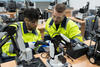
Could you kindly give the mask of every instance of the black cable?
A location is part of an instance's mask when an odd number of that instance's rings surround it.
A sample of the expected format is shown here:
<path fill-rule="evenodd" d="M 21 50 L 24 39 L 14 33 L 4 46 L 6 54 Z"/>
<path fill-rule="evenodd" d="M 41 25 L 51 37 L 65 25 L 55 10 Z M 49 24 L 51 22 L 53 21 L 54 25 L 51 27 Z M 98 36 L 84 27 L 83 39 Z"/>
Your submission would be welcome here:
<path fill-rule="evenodd" d="M 97 17 L 99 15 L 96 14 L 93 24 L 92 29 L 92 33 L 94 30 L 94 28 L 96 23 Z M 90 36 L 91 34 L 90 45 L 91 46 L 93 38 L 91 33 Z"/>

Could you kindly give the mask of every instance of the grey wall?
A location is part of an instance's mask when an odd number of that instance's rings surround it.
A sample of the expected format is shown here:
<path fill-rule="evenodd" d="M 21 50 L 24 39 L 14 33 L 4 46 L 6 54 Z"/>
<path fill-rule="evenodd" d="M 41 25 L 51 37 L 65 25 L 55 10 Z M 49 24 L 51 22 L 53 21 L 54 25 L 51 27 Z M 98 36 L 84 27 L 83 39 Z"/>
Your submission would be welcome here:
<path fill-rule="evenodd" d="M 89 1 L 90 3 L 89 9 L 95 9 L 96 6 L 100 6 L 100 0 L 74 0 L 70 0 L 70 6 L 75 8 L 73 9 L 76 10 L 86 5 L 87 2 Z M 36 6 L 42 9 L 42 10 L 46 8 L 48 8 L 49 2 L 36 2 Z M 66 1 L 67 0 L 58 0 L 58 4 L 59 3 Z"/>
<path fill-rule="evenodd" d="M 80 8 L 84 6 L 84 4 L 85 6 L 88 1 L 90 2 L 90 9 L 95 9 L 96 6 L 100 6 L 100 0 L 74 0 L 70 0 L 70 5 L 72 8 L 73 6 L 75 10 Z M 35 6 L 42 8 L 42 10 L 48 7 L 50 1 L 54 1 L 54 0 L 30 0 L 32 1 L 36 1 L 37 5 Z M 67 0 L 65 0 L 58 0 L 58 2 L 63 2 Z M 1 1 L 9 1 L 7 0 L 0 0 Z M 15 0 L 18 1 L 25 1 L 23 0 Z M 41 2 L 40 4 L 40 1 L 42 1 Z M 39 2 L 38 2 L 38 1 L 39 1 Z"/>
<path fill-rule="evenodd" d="M 75 8 L 73 9 L 78 9 L 84 6 L 85 6 L 88 1 L 90 2 L 90 4 L 89 8 L 91 9 L 95 9 L 96 6 L 100 6 L 100 0 L 70 0 L 70 6 L 73 7 Z M 62 2 L 63 0 L 59 0 L 57 1 Z M 64 0 L 65 1 L 67 0 Z"/>
<path fill-rule="evenodd" d="M 46 9 L 47 7 L 48 9 L 49 3 L 50 2 L 36 2 L 36 7 L 41 9 L 42 10 Z"/>

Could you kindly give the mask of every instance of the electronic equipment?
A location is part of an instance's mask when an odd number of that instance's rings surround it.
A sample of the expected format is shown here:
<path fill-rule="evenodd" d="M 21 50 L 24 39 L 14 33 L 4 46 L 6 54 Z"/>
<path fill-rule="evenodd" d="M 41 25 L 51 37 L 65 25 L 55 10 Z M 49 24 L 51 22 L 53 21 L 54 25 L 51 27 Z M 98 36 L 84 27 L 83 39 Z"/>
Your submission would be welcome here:
<path fill-rule="evenodd" d="M 6 3 L 2 1 L 0 1 L 0 7 L 5 7 L 5 5 Z"/>
<path fill-rule="evenodd" d="M 35 54 L 32 54 L 32 49 L 30 48 L 26 48 L 24 42 L 22 38 L 22 35 L 20 23 L 18 23 L 17 27 L 18 27 L 16 31 L 16 27 L 7 25 L 0 30 L 0 31 L 5 32 L 7 33 L 5 33 L 5 37 L 0 43 L 0 49 L 1 51 L 1 47 L 7 42 L 8 42 L 8 41 L 10 38 L 14 47 L 14 50 L 16 54 L 16 57 L 17 67 L 46 67 L 43 63 L 39 58 L 35 58 L 33 55 Z M 16 34 L 16 37 L 14 37 L 14 34 Z"/>
<path fill-rule="evenodd" d="M 66 60 L 66 58 L 64 56 L 64 50 L 61 46 L 60 48 L 60 45 L 63 45 L 69 48 L 70 48 L 70 41 L 67 37 L 62 34 L 58 34 L 60 35 L 57 35 L 53 38 L 51 40 L 49 44 L 50 44 L 50 59 L 47 60 L 47 66 L 50 67 L 72 67 Z M 57 51 L 57 49 L 59 46 L 59 51 Z"/>
<path fill-rule="evenodd" d="M 82 13 L 86 13 L 88 11 L 89 7 L 89 2 L 87 2 L 86 6 L 85 6 L 81 8 L 80 8 L 79 12 Z"/>
<path fill-rule="evenodd" d="M 94 30 L 95 25 L 96 23 L 97 17 L 100 17 L 100 8 L 99 8 L 96 14 L 94 22 L 91 33 L 91 39 L 89 49 L 87 53 L 87 56 L 89 60 L 92 64 L 96 64 L 100 65 L 100 29 L 96 30 Z M 97 38 L 96 39 L 95 45 L 91 45 L 91 43 L 93 39 L 93 38 Z"/>
<path fill-rule="evenodd" d="M 16 1 L 11 0 L 9 1 L 8 1 L 6 10 L 10 12 L 16 12 L 16 7 L 17 9 L 16 5 Z"/>
<path fill-rule="evenodd" d="M 75 59 L 76 59 L 86 54 L 88 50 L 88 45 L 85 44 L 77 40 L 73 39 L 72 41 L 71 39 L 71 45 L 72 43 L 71 48 L 72 49 L 67 49 L 66 52 L 69 56 Z"/>
<path fill-rule="evenodd" d="M 78 12 L 79 12 L 75 17 L 82 20 L 87 16 L 87 14 L 89 7 L 89 2 L 87 2 L 86 6 L 84 6 L 81 8 L 80 8 Z"/>

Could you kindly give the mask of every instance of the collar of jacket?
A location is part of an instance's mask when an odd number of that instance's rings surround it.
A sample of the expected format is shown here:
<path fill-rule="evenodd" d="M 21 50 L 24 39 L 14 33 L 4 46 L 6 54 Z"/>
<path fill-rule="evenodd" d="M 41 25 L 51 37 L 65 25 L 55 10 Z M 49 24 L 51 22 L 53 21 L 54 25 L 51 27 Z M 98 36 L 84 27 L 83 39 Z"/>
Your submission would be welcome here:
<path fill-rule="evenodd" d="M 29 33 L 26 26 L 26 23 L 24 21 L 23 26 L 24 33 Z M 32 30 L 32 34 L 33 32 L 36 36 L 37 34 L 36 30 Z"/>
<path fill-rule="evenodd" d="M 61 24 L 61 28 L 62 26 L 65 30 L 66 29 L 66 25 L 67 19 L 65 16 Z M 49 26 L 50 28 L 53 24 L 54 20 L 52 18 L 49 24 Z"/>

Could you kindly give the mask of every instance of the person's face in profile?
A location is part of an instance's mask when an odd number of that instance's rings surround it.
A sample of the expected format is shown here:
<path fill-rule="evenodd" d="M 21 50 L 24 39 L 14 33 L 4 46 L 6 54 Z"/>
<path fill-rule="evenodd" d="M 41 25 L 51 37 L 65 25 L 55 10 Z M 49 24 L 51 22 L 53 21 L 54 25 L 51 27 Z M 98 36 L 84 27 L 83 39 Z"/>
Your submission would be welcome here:
<path fill-rule="evenodd" d="M 38 24 L 38 20 L 31 20 L 31 21 L 27 18 L 24 19 L 24 20 L 26 24 L 28 30 L 35 30 Z"/>

